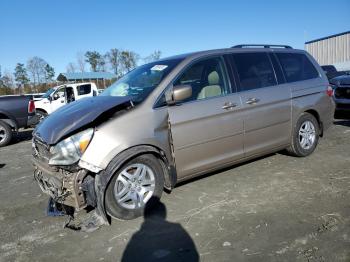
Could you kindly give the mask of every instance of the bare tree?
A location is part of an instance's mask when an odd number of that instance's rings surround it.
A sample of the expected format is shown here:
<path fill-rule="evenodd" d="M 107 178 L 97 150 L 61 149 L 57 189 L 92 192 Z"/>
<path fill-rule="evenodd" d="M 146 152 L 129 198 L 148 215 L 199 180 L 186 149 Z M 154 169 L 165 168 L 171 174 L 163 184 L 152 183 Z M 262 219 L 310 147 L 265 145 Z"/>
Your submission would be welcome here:
<path fill-rule="evenodd" d="M 145 63 L 148 63 L 156 61 L 160 59 L 161 55 L 161 51 L 159 50 L 155 50 L 153 53 L 143 59 Z"/>
<path fill-rule="evenodd" d="M 121 52 L 116 48 L 112 48 L 110 51 L 105 54 L 105 56 L 107 60 L 111 66 L 112 69 L 114 73 L 118 76 L 120 76 L 120 54 Z"/>
<path fill-rule="evenodd" d="M 78 53 L 77 54 L 77 65 L 80 72 L 85 72 L 85 68 L 86 64 L 84 53 L 80 52 Z"/>
<path fill-rule="evenodd" d="M 72 73 L 76 72 L 76 67 L 71 61 L 66 67 L 66 72 L 68 73 Z"/>
<path fill-rule="evenodd" d="M 9 88 L 14 88 L 15 86 L 14 78 L 12 74 L 8 71 L 5 71 L 2 77 L 2 79 L 3 85 Z"/>
<path fill-rule="evenodd" d="M 45 72 L 45 67 L 48 63 L 43 59 L 39 57 L 35 56 L 35 57 L 30 58 L 27 63 L 27 69 L 31 74 L 34 85 L 34 86 L 37 84 L 42 83 L 45 78 L 46 70 Z"/>

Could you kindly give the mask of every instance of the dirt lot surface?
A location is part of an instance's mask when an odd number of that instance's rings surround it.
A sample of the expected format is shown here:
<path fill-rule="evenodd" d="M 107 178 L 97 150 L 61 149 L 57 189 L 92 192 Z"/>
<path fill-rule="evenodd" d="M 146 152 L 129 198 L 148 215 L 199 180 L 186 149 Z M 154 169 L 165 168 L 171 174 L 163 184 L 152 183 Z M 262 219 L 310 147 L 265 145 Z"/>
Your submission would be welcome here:
<path fill-rule="evenodd" d="M 295 158 L 282 154 L 275 154 L 216 173 L 179 186 L 170 194 L 163 194 L 162 201 L 166 207 L 167 215 L 166 220 L 150 221 L 141 218 L 130 221 L 113 221 L 112 226 L 105 226 L 92 233 L 78 232 L 63 228 L 65 217 L 47 217 L 45 211 L 47 204 L 47 197 L 41 193 L 32 176 L 31 155 L 31 147 L 28 132 L 23 134 L 20 141 L 0 150 L 0 261 L 120 261 L 124 255 L 124 261 L 130 261 L 133 255 L 148 252 L 157 261 L 165 261 L 169 256 L 177 261 L 193 259 L 198 255 L 201 261 L 350 261 L 350 120 L 337 120 L 312 156 L 305 158 Z"/>

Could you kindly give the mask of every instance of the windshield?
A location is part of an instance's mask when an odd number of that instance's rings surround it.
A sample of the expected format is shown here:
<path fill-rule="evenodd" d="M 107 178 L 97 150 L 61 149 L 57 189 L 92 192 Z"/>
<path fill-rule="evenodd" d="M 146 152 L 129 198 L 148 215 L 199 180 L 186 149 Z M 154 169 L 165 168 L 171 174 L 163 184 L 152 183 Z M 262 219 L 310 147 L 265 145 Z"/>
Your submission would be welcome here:
<path fill-rule="evenodd" d="M 43 98 L 47 98 L 56 90 L 53 88 L 49 88 L 51 89 L 47 90 L 47 91 L 44 95 L 40 96 Z"/>
<path fill-rule="evenodd" d="M 131 100 L 135 103 L 139 103 L 145 100 L 148 96 L 158 85 L 169 73 L 182 59 L 172 59 L 170 60 L 158 61 L 140 66 L 135 69 L 124 76 L 101 93 L 100 96 L 117 96 L 121 97 L 130 96 Z"/>

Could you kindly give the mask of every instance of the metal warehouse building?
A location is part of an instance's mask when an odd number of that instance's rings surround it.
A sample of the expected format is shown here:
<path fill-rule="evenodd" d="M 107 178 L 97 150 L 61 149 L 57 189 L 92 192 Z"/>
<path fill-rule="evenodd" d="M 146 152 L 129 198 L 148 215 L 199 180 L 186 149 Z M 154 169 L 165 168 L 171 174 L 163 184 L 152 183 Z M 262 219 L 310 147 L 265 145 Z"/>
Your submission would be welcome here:
<path fill-rule="evenodd" d="M 317 60 L 320 65 L 335 65 L 338 70 L 350 70 L 350 31 L 345 32 L 333 35 L 310 41 L 305 43 L 305 49 Z"/>

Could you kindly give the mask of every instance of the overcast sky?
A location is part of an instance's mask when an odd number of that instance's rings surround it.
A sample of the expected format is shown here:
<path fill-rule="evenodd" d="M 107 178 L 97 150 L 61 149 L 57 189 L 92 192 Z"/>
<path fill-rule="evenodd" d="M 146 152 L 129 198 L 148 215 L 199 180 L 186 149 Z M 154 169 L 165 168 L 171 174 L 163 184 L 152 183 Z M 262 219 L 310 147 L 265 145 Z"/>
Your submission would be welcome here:
<path fill-rule="evenodd" d="M 120 48 L 133 50 L 144 57 L 157 49 L 162 51 L 164 57 L 194 51 L 227 47 L 242 43 L 262 43 L 287 44 L 303 50 L 306 41 L 350 30 L 350 0 L 305 1 L 231 1 L 179 0 L 167 1 L 163 0 L 127 1 L 78 1 L 58 0 L 54 1 L 42 0 L 0 0 L 0 63 L 3 71 L 13 72 L 16 62 L 26 63 L 31 56 L 42 57 L 55 68 L 56 73 L 65 72 L 68 62 L 76 62 L 76 53 L 94 50 L 104 53 L 111 48 Z"/>

